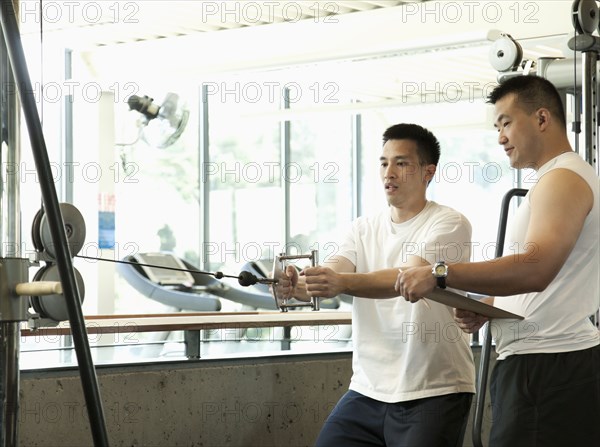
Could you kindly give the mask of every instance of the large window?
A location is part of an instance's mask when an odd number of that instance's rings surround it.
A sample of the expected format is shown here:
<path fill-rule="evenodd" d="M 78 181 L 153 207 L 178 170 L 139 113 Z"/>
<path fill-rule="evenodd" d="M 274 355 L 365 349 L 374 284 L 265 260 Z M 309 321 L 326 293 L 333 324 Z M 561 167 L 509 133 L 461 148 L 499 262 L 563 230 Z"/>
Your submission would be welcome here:
<path fill-rule="evenodd" d="M 509 166 L 497 142 L 497 134 L 491 123 L 486 122 L 486 106 L 483 101 L 446 104 L 440 103 L 401 107 L 369 111 L 363 114 L 363 147 L 362 164 L 364 172 L 362 204 L 366 213 L 385 205 L 378 175 L 378 159 L 382 145 L 381 135 L 386 128 L 399 122 L 413 122 L 429 128 L 440 141 L 441 155 L 436 174 L 427 191 L 429 199 L 456 209 L 468 218 L 473 228 L 472 260 L 491 259 L 494 255 L 497 225 L 502 197 L 514 184 L 514 172 Z"/>
<path fill-rule="evenodd" d="M 247 263 L 270 259 L 282 250 L 285 243 L 283 227 L 285 219 L 283 185 L 288 174 L 282 160 L 281 142 L 282 136 L 282 124 L 271 115 L 281 106 L 281 94 L 267 94 L 262 83 L 246 79 L 225 79 L 204 83 L 208 105 L 208 159 L 203 160 L 201 178 L 203 185 L 209 192 L 209 205 L 205 207 L 208 227 L 208 240 L 202 241 L 202 264 L 211 270 L 223 270 L 235 275 Z"/>
<path fill-rule="evenodd" d="M 297 170 L 297 176 L 290 185 L 290 243 L 299 254 L 308 253 L 312 250 L 318 250 L 321 263 L 336 254 L 340 236 L 340 230 L 346 228 L 353 215 L 353 189 L 351 160 L 353 139 L 350 114 L 345 113 L 317 114 L 314 118 L 292 121 L 291 128 L 292 155 L 290 165 Z"/>
<path fill-rule="evenodd" d="M 57 179 L 61 200 L 72 201 L 83 214 L 88 231 L 82 255 L 119 261 L 139 252 L 171 252 L 184 261 L 203 270 L 235 275 L 255 261 L 268 265 L 278 253 L 305 254 L 317 248 L 321 262 L 336 254 L 341 236 L 355 216 L 370 214 L 386 206 L 378 169 L 382 133 L 388 126 L 401 122 L 416 122 L 432 130 L 441 141 L 442 155 L 435 179 L 428 188 L 428 198 L 460 210 L 473 223 L 473 260 L 488 259 L 494 254 L 498 216 L 502 195 L 514 185 L 514 174 L 503 158 L 483 101 L 375 106 L 356 102 L 334 82 L 296 77 L 293 72 L 275 71 L 208 76 L 183 82 L 160 79 L 126 79 L 115 64 L 111 79 L 97 79 L 84 54 L 71 53 L 71 75 L 80 88 L 77 95 L 44 107 L 48 144 L 61 177 Z M 76 265 L 85 280 L 84 314 L 122 314 L 178 312 L 191 310 L 147 297 L 128 282 L 111 262 L 76 259 Z M 190 112 L 186 129 L 175 143 L 162 149 L 140 137 L 140 114 L 129 110 L 126 100 L 131 94 L 152 96 L 158 105 L 170 90 L 177 93 Z M 107 362 L 183 355 L 182 332 L 137 334 L 131 337 L 91 337 L 96 359 Z M 209 355 L 281 350 L 286 344 L 273 341 L 291 337 L 282 329 L 237 331 L 235 339 L 217 343 L 227 337 L 215 332 L 202 335 L 209 341 Z M 294 333 L 286 348 L 315 350 L 349 348 L 351 333 L 348 327 L 335 333 L 339 340 L 324 347 L 316 343 L 311 329 Z M 24 212 L 27 226 L 39 206 L 39 196 L 32 181 L 24 185 L 28 199 Z M 239 299 L 219 297 L 222 312 L 255 309 Z M 69 347 L 68 338 L 43 342 L 27 340 L 24 349 Z M 45 356 L 57 363 L 75 361 L 67 348 Z M 43 80 L 65 85 L 67 73 L 60 73 Z M 241 288 L 233 278 L 222 282 L 233 288 Z M 37 356 L 25 356 L 29 366 L 35 366 Z M 351 302 L 342 300 L 338 309 L 349 310 Z"/>
<path fill-rule="evenodd" d="M 226 81 L 204 83 L 212 88 L 213 94 L 202 97 L 203 85 L 180 91 L 190 110 L 190 121 L 182 137 L 172 146 L 161 150 L 137 138 L 135 120 L 123 101 L 111 99 L 103 104 L 76 103 L 74 158 L 88 170 L 73 182 L 74 198 L 91 227 L 86 255 L 122 259 L 137 252 L 168 251 L 195 266 L 235 275 L 250 262 L 271 261 L 277 253 L 302 254 L 318 248 L 321 261 L 335 254 L 339 237 L 357 212 L 364 215 L 386 206 L 378 174 L 382 131 L 397 122 L 417 122 L 431 129 L 441 141 L 442 155 L 436 177 L 427 190 L 429 198 L 460 210 L 473 224 L 473 260 L 493 257 L 501 196 L 513 185 L 513 173 L 507 166 L 497 145 L 495 130 L 485 122 L 486 112 L 484 103 L 441 104 L 353 110 L 351 105 L 345 110 L 293 115 L 282 99 L 264 96 L 259 101 L 231 94 L 235 90 Z M 86 313 L 157 313 L 184 310 L 153 301 L 139 293 L 111 267 L 100 261 L 89 261 L 81 266 L 86 283 Z M 132 343 L 95 356 L 101 361 L 183 355 L 183 333 L 136 334 Z M 282 329 L 241 331 L 235 345 L 217 342 L 223 334 L 209 333 L 209 355 L 222 355 L 235 352 L 280 351 L 282 344 L 273 342 L 287 336 Z M 112 122 L 115 142 L 104 175 L 110 177 L 110 182 L 90 181 L 90 167 L 106 159 L 99 144 L 91 152 L 85 143 L 90 136 L 106 132 Z M 99 213 L 108 209 L 114 212 L 114 246 L 101 247 Z M 307 329 L 308 341 L 298 336 L 288 349 L 319 349 Z M 249 309 L 240 301 L 221 299 L 224 312 Z M 351 333 L 345 329 L 336 333 L 341 342 L 326 347 L 336 349 L 348 345 Z M 450 109 L 464 118 L 460 126 L 448 118 Z M 53 357 L 57 362 L 74 360 L 62 351 Z M 111 344 L 107 337 L 91 340 L 97 346 Z M 215 93 L 215 86 L 230 92 L 229 96 Z M 202 194 L 208 190 L 208 203 L 203 203 Z M 157 88 L 149 85 L 139 95 Z M 341 302 L 341 309 L 348 310 L 349 303 Z M 354 154 L 360 154 L 360 161 L 353 163 Z M 207 141 L 200 139 L 208 129 Z M 240 287 L 229 279 L 229 286 Z M 113 198 L 108 204 L 100 199 Z"/>

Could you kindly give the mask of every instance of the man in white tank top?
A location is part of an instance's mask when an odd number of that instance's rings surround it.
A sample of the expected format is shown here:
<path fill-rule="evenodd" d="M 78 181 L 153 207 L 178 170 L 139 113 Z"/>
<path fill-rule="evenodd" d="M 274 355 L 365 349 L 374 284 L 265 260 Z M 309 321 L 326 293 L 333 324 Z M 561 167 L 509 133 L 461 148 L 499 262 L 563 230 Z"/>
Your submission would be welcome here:
<path fill-rule="evenodd" d="M 495 106 L 495 125 L 499 133 L 499 141 L 514 168 L 534 168 L 538 178 L 517 211 L 510 235 L 511 253 L 492 261 L 466 264 L 458 263 L 448 265 L 446 283 L 453 288 L 489 295 L 485 300 L 490 304 L 523 316 L 524 321 L 494 320 L 491 325 L 499 360 L 492 374 L 491 389 L 493 416 L 490 446 L 600 446 L 600 334 L 590 317 L 597 313 L 600 300 L 600 205 L 599 180 L 593 168 L 571 149 L 567 135 L 564 109 L 559 94 L 549 81 L 535 76 L 518 76 L 500 84 L 491 94 L 488 101 Z M 435 280 L 428 268 L 415 268 L 398 273 L 395 290 L 414 304 L 435 288 Z M 455 310 L 456 320 L 464 331 L 470 333 L 477 331 L 487 320 L 482 316 L 462 310 Z"/>

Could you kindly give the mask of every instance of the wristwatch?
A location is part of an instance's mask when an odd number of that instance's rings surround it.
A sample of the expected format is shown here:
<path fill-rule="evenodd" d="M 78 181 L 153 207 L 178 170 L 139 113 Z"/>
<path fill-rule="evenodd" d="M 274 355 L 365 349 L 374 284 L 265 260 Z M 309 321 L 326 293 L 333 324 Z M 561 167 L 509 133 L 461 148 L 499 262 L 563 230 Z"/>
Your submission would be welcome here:
<path fill-rule="evenodd" d="M 432 268 L 432 274 L 436 279 L 438 288 L 446 289 L 446 278 L 448 274 L 448 267 L 443 260 L 438 262 L 436 262 Z"/>

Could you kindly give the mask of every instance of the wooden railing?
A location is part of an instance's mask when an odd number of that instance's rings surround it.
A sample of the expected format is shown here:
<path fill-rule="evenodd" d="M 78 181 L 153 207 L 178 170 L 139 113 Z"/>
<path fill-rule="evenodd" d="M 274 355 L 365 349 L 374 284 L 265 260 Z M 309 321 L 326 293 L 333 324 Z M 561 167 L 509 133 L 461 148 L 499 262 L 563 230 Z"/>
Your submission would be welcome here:
<path fill-rule="evenodd" d="M 85 321 L 88 334 L 103 334 L 170 331 L 262 327 L 279 327 L 325 325 L 340 325 L 351 324 L 351 312 L 332 312 L 322 311 L 301 312 L 297 311 L 289 312 L 226 312 L 192 313 L 150 314 L 105 315 L 86 316 Z M 64 322 L 55 327 L 44 327 L 33 330 L 26 328 L 21 329 L 21 336 L 47 335 L 69 335 L 71 331 L 68 322 Z"/>

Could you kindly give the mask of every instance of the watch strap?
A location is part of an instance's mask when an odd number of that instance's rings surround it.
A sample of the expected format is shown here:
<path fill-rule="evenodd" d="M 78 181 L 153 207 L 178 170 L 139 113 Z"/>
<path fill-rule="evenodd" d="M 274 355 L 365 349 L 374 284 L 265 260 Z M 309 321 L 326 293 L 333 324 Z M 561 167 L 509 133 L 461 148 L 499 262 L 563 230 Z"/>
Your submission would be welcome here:
<path fill-rule="evenodd" d="M 436 276 L 437 286 L 438 287 L 444 289 L 446 288 L 446 277 L 444 276 Z"/>

